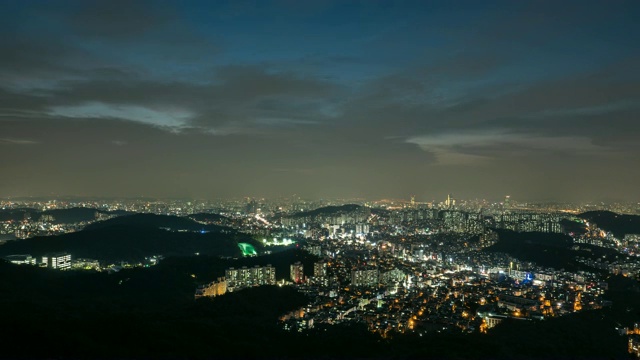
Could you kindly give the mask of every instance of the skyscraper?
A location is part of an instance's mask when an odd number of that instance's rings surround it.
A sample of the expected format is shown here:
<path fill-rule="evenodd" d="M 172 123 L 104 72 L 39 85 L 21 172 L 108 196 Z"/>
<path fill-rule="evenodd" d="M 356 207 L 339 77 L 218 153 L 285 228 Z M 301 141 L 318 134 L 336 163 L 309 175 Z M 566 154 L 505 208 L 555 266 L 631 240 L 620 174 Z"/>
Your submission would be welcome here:
<path fill-rule="evenodd" d="M 452 195 L 448 194 L 447 196 L 447 200 L 445 202 L 445 207 L 447 208 L 451 208 L 455 206 L 455 199 L 450 196 Z"/>

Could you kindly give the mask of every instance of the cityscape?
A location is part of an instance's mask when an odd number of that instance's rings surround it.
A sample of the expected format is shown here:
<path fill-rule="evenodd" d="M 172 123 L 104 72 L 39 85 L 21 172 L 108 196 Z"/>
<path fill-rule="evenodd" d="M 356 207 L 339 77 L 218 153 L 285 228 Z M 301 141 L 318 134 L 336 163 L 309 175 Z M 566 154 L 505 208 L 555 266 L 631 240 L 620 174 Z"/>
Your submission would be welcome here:
<path fill-rule="evenodd" d="M 511 1 L 507 0 L 259 0 L 0 0 L 0 316 L 3 330 L 0 359 L 519 359 L 640 359 L 640 2 L 636 0 Z"/>
<path fill-rule="evenodd" d="M 520 202 L 507 195 L 499 202 L 457 200 L 451 194 L 441 201 L 421 202 L 411 195 L 408 199 L 379 201 L 307 200 L 295 196 L 275 200 L 248 198 L 225 202 L 135 199 L 71 201 L 61 200 L 3 200 L 1 204 L 2 245 L 0 251 L 7 263 L 62 271 L 115 274 L 160 266 L 170 257 L 203 258 L 212 263 L 221 262 L 210 272 L 191 276 L 193 302 L 224 296 L 266 286 L 290 288 L 303 295 L 306 303 L 278 315 L 279 331 L 304 334 L 321 329 L 327 332 L 340 325 L 362 326 L 383 341 L 411 335 L 422 337 L 434 334 L 489 334 L 504 321 L 534 323 L 594 311 L 610 312 L 615 303 L 609 293 L 611 278 L 637 282 L 632 288 L 637 292 L 640 278 L 640 204 L 537 204 Z M 229 237 L 232 232 L 245 234 L 241 241 L 234 235 L 235 249 L 206 248 L 186 254 L 193 247 L 188 237 L 183 239 L 185 248 L 162 252 L 160 245 L 144 254 L 117 253 L 117 249 L 107 257 L 95 249 L 82 247 L 69 236 L 86 233 L 100 239 L 96 233 L 123 226 L 138 226 L 141 222 L 167 233 L 207 235 L 214 231 Z M 629 355 L 640 356 L 640 317 L 631 316 L 607 331 L 623 338 Z M 285 255 L 285 264 L 277 268 L 270 263 L 276 254 Z M 241 261 L 251 259 L 251 266 Z"/>

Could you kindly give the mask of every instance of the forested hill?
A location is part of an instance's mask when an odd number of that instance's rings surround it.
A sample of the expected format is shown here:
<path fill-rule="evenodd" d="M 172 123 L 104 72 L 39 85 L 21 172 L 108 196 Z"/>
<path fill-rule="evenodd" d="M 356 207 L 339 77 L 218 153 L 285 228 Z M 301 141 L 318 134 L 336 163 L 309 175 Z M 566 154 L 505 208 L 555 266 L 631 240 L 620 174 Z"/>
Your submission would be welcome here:
<path fill-rule="evenodd" d="M 202 230 L 214 232 L 219 232 L 224 231 L 233 232 L 233 229 L 210 224 L 204 225 L 189 218 L 170 215 L 141 214 L 132 215 L 117 217 L 91 224 L 84 228 L 87 230 L 93 230 L 117 226 L 123 226 L 143 228 L 154 229 L 160 228 L 175 231 L 200 231 Z"/>
<path fill-rule="evenodd" d="M 129 216 L 118 217 L 89 225 L 82 231 L 55 236 L 37 237 L 8 243 L 0 247 L 0 255 L 4 256 L 12 254 L 30 254 L 34 256 L 40 256 L 53 252 L 63 251 L 71 253 L 74 258 L 88 258 L 109 261 L 142 261 L 144 257 L 153 255 L 176 256 L 192 255 L 196 253 L 204 255 L 242 257 L 238 242 L 249 242 L 258 250 L 263 246 L 249 236 L 238 232 L 230 228 L 213 225 L 204 225 L 187 218 L 148 214 L 138 214 Z"/>
<path fill-rule="evenodd" d="M 595 224 L 602 229 L 613 233 L 617 238 L 623 238 L 625 234 L 640 234 L 640 216 L 636 215 L 623 215 L 608 211 L 591 211 L 580 214 L 579 217 Z"/>

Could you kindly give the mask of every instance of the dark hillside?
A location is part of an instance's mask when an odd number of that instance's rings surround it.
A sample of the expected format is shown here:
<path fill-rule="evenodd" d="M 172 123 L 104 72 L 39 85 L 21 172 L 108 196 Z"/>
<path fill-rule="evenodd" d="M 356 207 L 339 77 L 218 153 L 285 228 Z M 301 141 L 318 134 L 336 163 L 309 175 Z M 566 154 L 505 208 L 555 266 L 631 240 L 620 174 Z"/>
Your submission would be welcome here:
<path fill-rule="evenodd" d="M 640 216 L 634 215 L 622 215 L 607 211 L 593 211 L 580 214 L 579 217 L 588 221 L 596 223 L 600 228 L 613 233 L 617 238 L 623 238 L 625 234 L 640 234 Z"/>

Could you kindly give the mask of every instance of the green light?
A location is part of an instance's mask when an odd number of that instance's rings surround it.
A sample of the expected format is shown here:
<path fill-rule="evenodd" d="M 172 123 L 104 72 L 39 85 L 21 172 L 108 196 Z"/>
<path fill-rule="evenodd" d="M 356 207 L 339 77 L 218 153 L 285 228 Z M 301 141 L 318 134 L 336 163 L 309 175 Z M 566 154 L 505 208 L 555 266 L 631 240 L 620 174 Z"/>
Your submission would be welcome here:
<path fill-rule="evenodd" d="M 245 243 L 238 243 L 238 245 L 241 250 L 243 254 L 243 256 L 248 256 L 257 255 L 257 253 L 255 249 L 251 244 Z"/>

